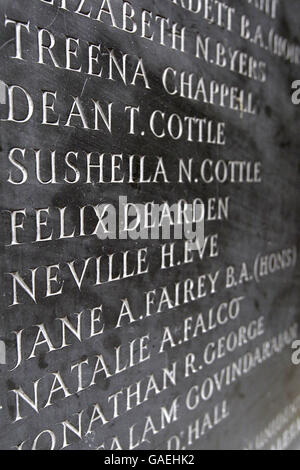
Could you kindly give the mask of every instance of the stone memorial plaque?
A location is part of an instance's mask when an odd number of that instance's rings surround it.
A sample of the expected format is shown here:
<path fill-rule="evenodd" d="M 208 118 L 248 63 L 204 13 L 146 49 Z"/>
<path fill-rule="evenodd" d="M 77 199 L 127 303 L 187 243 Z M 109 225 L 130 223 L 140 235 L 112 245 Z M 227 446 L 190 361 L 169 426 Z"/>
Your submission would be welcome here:
<path fill-rule="evenodd" d="M 44 0 L 0 0 L 1 231 L 0 414 L 0 448 L 28 450 L 171 450 L 236 449 L 297 449 L 300 442 L 300 343 L 299 198 L 300 8 L 298 0 Z"/>

